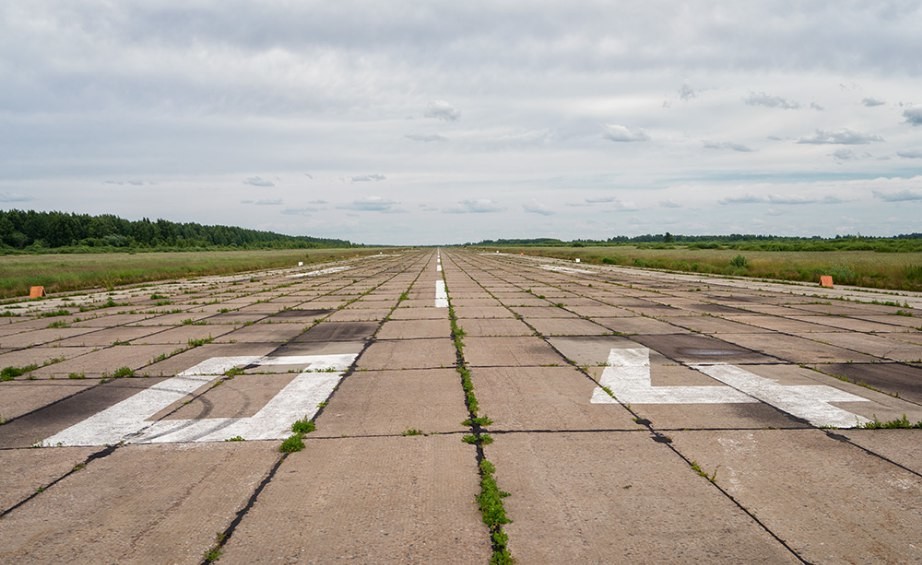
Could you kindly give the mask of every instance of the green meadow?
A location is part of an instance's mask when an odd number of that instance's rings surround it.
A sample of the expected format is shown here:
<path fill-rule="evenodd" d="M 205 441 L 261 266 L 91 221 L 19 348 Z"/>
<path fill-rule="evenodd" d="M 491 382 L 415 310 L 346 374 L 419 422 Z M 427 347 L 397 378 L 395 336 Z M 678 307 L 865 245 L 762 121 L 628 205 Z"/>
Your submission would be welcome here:
<path fill-rule="evenodd" d="M 47 293 L 52 293 L 97 288 L 112 288 L 123 285 L 194 276 L 215 275 L 294 266 L 301 260 L 306 264 L 331 261 L 379 253 L 381 249 L 352 248 L 348 249 L 305 249 L 226 251 L 54 254 L 28 254 L 0 256 L 0 298 L 23 297 L 28 295 L 30 286 L 44 286 Z"/>
<path fill-rule="evenodd" d="M 575 247 L 493 246 L 480 248 L 488 252 L 498 250 L 508 253 L 553 257 L 570 260 L 580 259 L 583 263 L 620 265 L 689 272 L 818 283 L 820 275 L 832 275 L 835 284 L 882 289 L 922 291 L 922 251 L 894 253 L 862 250 L 810 251 L 774 251 L 727 249 L 702 249 L 691 246 L 674 246 L 663 248 L 644 246 L 617 245 Z"/>

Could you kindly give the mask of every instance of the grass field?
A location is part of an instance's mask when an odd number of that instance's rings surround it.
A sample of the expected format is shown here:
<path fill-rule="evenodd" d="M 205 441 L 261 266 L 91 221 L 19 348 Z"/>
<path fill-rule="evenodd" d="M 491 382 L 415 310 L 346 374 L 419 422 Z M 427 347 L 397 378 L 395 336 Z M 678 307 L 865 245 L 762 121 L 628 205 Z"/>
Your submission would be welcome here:
<path fill-rule="evenodd" d="M 47 293 L 96 288 L 113 288 L 120 285 L 193 276 L 224 274 L 254 270 L 296 266 L 298 262 L 317 263 L 379 253 L 380 249 L 352 248 L 346 249 L 317 249 L 246 251 L 221 251 L 77 254 L 10 255 L 0 257 L 0 298 L 28 296 L 30 286 L 44 286 Z"/>
<path fill-rule="evenodd" d="M 809 282 L 818 282 L 820 275 L 831 275 L 837 284 L 896 290 L 922 290 L 922 252 L 896 253 L 883 253 L 871 251 L 743 251 L 728 249 L 691 249 L 679 246 L 663 249 L 629 246 L 579 247 L 485 247 L 484 251 L 500 250 L 507 253 L 519 253 L 573 260 L 577 258 L 586 263 L 623 265 L 691 272 Z"/>

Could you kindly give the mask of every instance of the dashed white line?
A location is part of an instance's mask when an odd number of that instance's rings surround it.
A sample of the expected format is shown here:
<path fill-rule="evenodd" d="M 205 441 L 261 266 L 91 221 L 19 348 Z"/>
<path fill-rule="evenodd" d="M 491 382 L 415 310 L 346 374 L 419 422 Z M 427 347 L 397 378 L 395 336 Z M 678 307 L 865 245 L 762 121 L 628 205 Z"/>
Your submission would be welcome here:
<path fill-rule="evenodd" d="M 435 308 L 447 308 L 449 304 L 448 303 L 448 298 L 444 281 L 439 280 L 435 282 Z"/>

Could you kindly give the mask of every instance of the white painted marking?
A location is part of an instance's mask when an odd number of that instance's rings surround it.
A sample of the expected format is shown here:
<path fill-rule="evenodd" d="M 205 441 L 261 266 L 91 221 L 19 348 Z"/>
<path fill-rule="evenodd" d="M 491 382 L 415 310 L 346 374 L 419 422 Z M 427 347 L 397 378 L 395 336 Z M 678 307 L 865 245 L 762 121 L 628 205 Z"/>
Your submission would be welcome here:
<path fill-rule="evenodd" d="M 324 269 L 291 275 L 287 278 L 293 278 L 312 277 L 335 273 L 340 272 L 351 269 L 351 266 L 338 266 Z"/>
<path fill-rule="evenodd" d="M 854 427 L 869 422 L 868 419 L 829 404 L 829 402 L 863 402 L 867 399 L 824 385 L 798 385 L 790 386 L 780 385 L 774 380 L 761 377 L 738 367 L 727 365 L 691 365 L 691 367 L 711 377 L 794 416 L 804 419 L 819 427 Z"/>
<path fill-rule="evenodd" d="M 442 272 L 442 266 L 441 264 L 437 264 L 436 268 L 436 272 Z"/>
<path fill-rule="evenodd" d="M 600 384 L 610 389 L 618 400 L 613 399 L 600 387 L 594 389 L 590 402 L 600 404 L 621 402 L 629 404 L 694 404 L 753 403 L 761 401 L 819 427 L 854 427 L 870 421 L 864 417 L 830 405 L 829 402 L 861 402 L 867 399 L 824 385 L 780 385 L 774 380 L 762 377 L 735 366 L 724 364 L 705 365 L 695 364 L 690 367 L 729 386 L 681 386 L 653 387 L 650 376 L 649 348 L 611 349 L 607 365 L 600 379 Z"/>
<path fill-rule="evenodd" d="M 571 274 L 596 274 L 596 272 L 594 271 L 554 265 L 542 265 L 541 268 L 545 270 L 562 273 Z"/>
<path fill-rule="evenodd" d="M 600 381 L 601 385 L 608 387 L 621 402 L 632 404 L 693 404 L 752 403 L 756 400 L 727 386 L 682 386 L 654 387 L 651 382 L 651 374 L 648 347 L 625 349 L 611 349 L 606 367 L 603 371 Z M 600 403 L 617 402 L 600 388 L 595 388 L 591 403 Z"/>
<path fill-rule="evenodd" d="M 273 358 L 249 356 L 212 358 L 108 408 L 40 442 L 44 446 L 74 446 L 115 444 L 123 441 L 130 443 L 198 442 L 221 441 L 240 435 L 246 439 L 282 439 L 290 434 L 290 425 L 299 418 L 312 418 L 317 412 L 319 403 L 327 399 L 357 354 L 277 357 Z M 230 368 L 251 365 L 290 365 L 306 365 L 305 369 L 253 416 L 245 418 L 225 418 L 185 419 L 149 421 L 155 414 L 211 382 Z"/>
<path fill-rule="evenodd" d="M 445 282 L 440 280 L 435 282 L 435 308 L 447 308 L 449 304 L 445 286 Z"/>

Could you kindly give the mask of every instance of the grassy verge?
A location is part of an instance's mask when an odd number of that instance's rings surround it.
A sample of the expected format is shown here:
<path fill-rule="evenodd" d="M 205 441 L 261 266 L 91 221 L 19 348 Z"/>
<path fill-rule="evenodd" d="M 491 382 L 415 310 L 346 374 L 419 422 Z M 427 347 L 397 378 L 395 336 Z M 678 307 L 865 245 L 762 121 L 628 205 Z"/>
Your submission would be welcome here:
<path fill-rule="evenodd" d="M 922 252 L 882 253 L 871 251 L 769 251 L 726 249 L 697 249 L 693 247 L 676 245 L 663 248 L 625 246 L 575 247 L 506 247 L 497 249 L 507 253 L 543 256 L 571 260 L 578 258 L 584 263 L 621 265 L 681 271 L 818 283 L 820 275 L 832 275 L 835 284 L 898 290 L 922 290 Z M 489 252 L 498 248 L 485 248 Z"/>
<path fill-rule="evenodd" d="M 307 264 L 338 260 L 380 253 L 381 249 L 302 249 L 298 250 L 220 251 L 128 253 L 22 255 L 4 256 L 0 268 L 0 298 L 28 296 L 30 286 L 44 286 L 48 293 L 96 288 L 111 288 L 121 285 L 192 276 L 216 275 L 255 270 L 296 266 L 301 261 Z"/>

